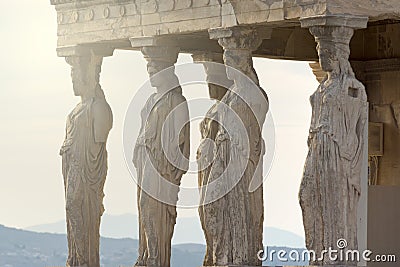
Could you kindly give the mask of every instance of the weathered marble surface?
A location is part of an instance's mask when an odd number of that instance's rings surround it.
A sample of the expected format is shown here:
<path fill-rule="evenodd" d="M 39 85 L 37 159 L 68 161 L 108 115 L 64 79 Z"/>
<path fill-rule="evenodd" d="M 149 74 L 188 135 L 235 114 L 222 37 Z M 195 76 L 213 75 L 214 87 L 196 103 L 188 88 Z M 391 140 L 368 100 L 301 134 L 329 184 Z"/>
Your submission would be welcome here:
<path fill-rule="evenodd" d="M 133 162 L 138 174 L 138 186 L 137 201 L 139 213 L 139 255 L 135 266 L 146 266 L 169 267 L 171 254 L 171 241 L 177 216 L 176 205 L 178 198 L 179 187 L 182 176 L 187 171 L 189 163 L 190 141 L 190 130 L 188 122 L 189 116 L 188 107 L 177 78 L 174 73 L 174 67 L 178 54 L 178 49 L 174 47 L 145 47 L 141 50 L 148 62 L 147 68 L 150 78 L 151 85 L 156 88 L 156 92 L 150 96 L 141 112 L 142 123 L 139 135 L 134 150 Z"/>
<path fill-rule="evenodd" d="M 52 0 L 51 3 L 56 6 L 58 17 L 58 47 L 80 44 L 113 41 L 116 47 L 130 46 L 126 41 L 131 37 L 166 35 L 172 34 L 204 32 L 211 28 L 236 26 L 236 25 L 273 23 L 282 26 L 290 26 L 300 18 L 319 15 L 334 14 L 349 14 L 369 16 L 371 20 L 387 19 L 398 19 L 400 15 L 400 3 L 396 0 L 356 0 L 352 1 L 338 0 L 216 0 L 110 0 L 75 1 L 70 0 Z"/>
<path fill-rule="evenodd" d="M 220 101 L 209 111 L 211 119 L 204 122 L 219 121 L 218 130 L 215 134 L 215 147 L 209 147 L 212 143 L 208 142 L 201 145 L 198 156 L 199 167 L 211 163 L 210 167 L 201 173 L 200 180 L 206 187 L 201 198 L 203 206 L 199 209 L 207 242 L 207 251 L 204 261 L 204 266 L 222 266 L 237 265 L 262 266 L 257 257 L 257 252 L 262 249 L 263 213 L 262 174 L 262 160 L 264 152 L 264 148 L 261 131 L 268 109 L 268 99 L 259 86 L 258 79 L 252 64 L 252 51 L 256 49 L 261 42 L 257 32 L 250 28 L 239 28 L 216 30 L 209 33 L 213 38 L 217 38 L 224 49 L 224 62 L 228 66 L 227 75 L 234 83 Z M 209 135 L 215 125 L 208 123 L 202 123 L 202 137 Z"/>
<path fill-rule="evenodd" d="M 315 37 L 322 70 L 327 73 L 317 90 L 310 98 L 312 109 L 312 117 L 308 142 L 309 150 L 304 169 L 299 195 L 300 204 L 302 209 L 304 226 L 306 235 L 306 248 L 315 251 L 317 255 L 321 255 L 322 251 L 329 248 L 337 249 L 337 243 L 339 239 L 345 239 L 347 243 L 346 249 L 358 249 L 357 232 L 357 215 L 358 203 L 361 192 L 361 179 L 365 148 L 364 144 L 365 138 L 364 132 L 367 125 L 367 98 L 364 86 L 356 78 L 348 60 L 350 52 L 349 43 L 357 25 L 363 25 L 358 18 L 350 18 L 343 20 L 326 19 L 322 21 L 318 18 L 308 20 L 303 23 Z M 322 262 L 311 262 L 316 265 L 337 265 L 356 266 L 358 262 L 334 261 L 326 256 Z M 354 27 L 336 25 L 340 21 Z"/>
<path fill-rule="evenodd" d="M 211 107 L 200 124 L 201 141 L 197 151 L 198 173 L 198 183 L 200 190 L 200 203 L 204 203 L 205 191 L 211 169 L 214 156 L 214 142 L 215 144 L 217 134 L 221 126 L 217 120 L 217 106 L 232 85 L 232 81 L 227 78 L 225 66 L 223 66 L 223 58 L 222 54 L 213 54 L 203 53 L 193 55 L 194 62 L 202 62 L 206 72 L 210 98 L 216 100 L 215 104 Z M 207 229 L 207 222 L 202 205 L 198 209 L 200 220 L 207 244 L 211 244 L 215 242 L 214 238 Z M 206 253 L 204 262 L 208 264 L 212 263 L 213 247 L 212 245 L 206 247 Z M 220 64 L 219 65 L 207 64 L 211 62 Z M 212 83 L 217 81 L 219 84 Z"/>
<path fill-rule="evenodd" d="M 67 267 L 83 266 L 90 267 L 99 267 L 99 240 L 100 236 L 99 231 L 101 215 L 104 211 L 102 202 L 104 197 L 103 190 L 107 172 L 107 158 L 106 143 L 113 119 L 110 107 L 99 84 L 99 76 L 102 60 L 101 56 L 75 56 L 67 57 L 67 61 L 72 67 L 72 77 L 74 93 L 83 99 L 67 117 L 66 136 L 60 152 L 62 157 L 66 204 L 66 211 L 68 246 L 69 255 L 66 263 Z"/>
<path fill-rule="evenodd" d="M 368 16 L 370 21 L 380 20 L 385 19 L 400 19 L 400 2 L 396 0 L 358 0 L 354 1 L 338 0 L 333 0 L 331 1 L 327 1 L 328 5 L 328 9 L 331 14 L 348 14 L 357 15 Z"/>

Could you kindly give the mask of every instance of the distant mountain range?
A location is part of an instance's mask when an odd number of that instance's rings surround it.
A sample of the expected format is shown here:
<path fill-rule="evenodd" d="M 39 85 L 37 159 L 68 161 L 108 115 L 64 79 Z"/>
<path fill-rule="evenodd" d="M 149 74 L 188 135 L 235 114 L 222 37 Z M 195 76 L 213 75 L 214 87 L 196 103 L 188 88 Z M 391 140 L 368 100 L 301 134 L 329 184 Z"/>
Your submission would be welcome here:
<path fill-rule="evenodd" d="M 65 234 L 59 234 L 39 233 L 11 228 L 0 225 L 0 267 L 38 267 L 65 266 L 67 255 L 67 240 Z M 138 241 L 130 238 L 121 239 L 101 238 L 100 246 L 101 256 L 101 267 L 133 266 L 137 257 Z M 190 244 L 185 245 L 178 245 L 173 247 L 171 262 L 172 267 L 201 266 L 202 260 L 204 256 L 204 245 Z"/>
<path fill-rule="evenodd" d="M 39 233 L 7 227 L 0 225 L 0 267 L 38 267 L 65 266 L 67 254 L 67 243 L 66 236 L 62 234 Z M 100 249 L 102 267 L 114 267 L 133 266 L 137 256 L 138 241 L 130 238 L 119 239 L 107 238 L 101 238 Z M 172 247 L 171 267 L 196 267 L 201 266 L 205 251 L 205 246 L 201 244 L 179 244 Z M 307 265 L 307 262 L 294 263 L 290 262 L 277 262 L 275 258 L 274 261 L 268 261 L 264 264 L 270 266 L 297 265 Z M 270 247 L 269 249 L 289 251 L 291 248 L 283 247 Z M 302 249 L 297 250 L 302 252 Z"/>
<path fill-rule="evenodd" d="M 116 215 L 111 215 L 105 214 L 102 218 L 101 229 L 100 231 L 102 236 L 112 238 L 127 238 L 138 239 L 138 217 L 132 214 Z M 173 244 L 193 243 L 200 244 L 205 244 L 204 234 L 201 228 L 199 217 L 179 217 L 178 216 L 173 238 Z M 305 248 L 304 238 L 294 233 L 281 229 L 270 227 L 264 227 L 264 245 L 271 246 L 275 246 L 299 248 Z M 36 225 L 24 229 L 37 232 L 65 234 L 66 232 L 65 220 L 61 220 L 55 223 Z"/>

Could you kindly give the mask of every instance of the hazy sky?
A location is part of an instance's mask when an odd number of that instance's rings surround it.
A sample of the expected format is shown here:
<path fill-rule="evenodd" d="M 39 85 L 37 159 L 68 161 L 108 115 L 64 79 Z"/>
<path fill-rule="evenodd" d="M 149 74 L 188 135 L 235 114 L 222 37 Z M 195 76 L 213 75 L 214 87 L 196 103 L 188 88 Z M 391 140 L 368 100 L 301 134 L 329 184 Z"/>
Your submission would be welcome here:
<path fill-rule="evenodd" d="M 56 12 L 47 0 L 36 1 L 28 0 L 0 1 L 0 26 L 2 59 L 0 63 L 0 119 L 1 123 L 0 154 L 1 173 L 0 196 L 0 224 L 15 227 L 23 227 L 56 221 L 64 218 L 64 192 L 61 171 L 61 158 L 57 155 L 64 137 L 65 119 L 68 114 L 80 100 L 73 95 L 69 66 L 63 59 L 56 56 Z M 261 59 L 255 59 L 254 64 L 262 86 L 269 96 L 271 110 L 275 122 L 276 138 L 276 152 L 271 172 L 265 183 L 265 225 L 288 230 L 304 236 L 300 209 L 297 198 L 298 191 L 307 149 L 306 144 L 310 114 L 309 96 L 317 87 L 317 83 L 307 63 Z M 110 214 L 137 213 L 135 185 L 125 165 L 122 146 L 122 128 L 126 110 L 137 89 L 147 80 L 145 61 L 139 52 L 116 51 L 113 57 L 105 58 L 102 70 L 101 83 L 114 114 L 114 127 L 111 131 L 108 144 L 109 158 L 109 172 L 105 188 L 105 211 Z M 207 96 L 207 91 L 193 92 L 189 87 L 184 89 L 184 93 L 188 98 L 199 95 Z M 197 216 L 197 210 L 179 210 L 179 216 Z M 181 55 L 178 63 L 191 62 L 191 56 Z M 193 140 L 194 134 L 192 138 L 193 151 L 197 149 L 198 140 Z M 184 176 L 184 183 L 195 178 Z"/>

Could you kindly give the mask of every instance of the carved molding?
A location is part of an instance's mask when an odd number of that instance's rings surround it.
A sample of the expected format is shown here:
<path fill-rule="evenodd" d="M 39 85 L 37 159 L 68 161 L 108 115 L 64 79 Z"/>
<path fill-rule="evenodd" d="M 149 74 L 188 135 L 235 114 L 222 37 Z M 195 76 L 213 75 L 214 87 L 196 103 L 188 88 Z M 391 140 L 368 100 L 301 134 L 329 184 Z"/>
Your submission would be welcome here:
<path fill-rule="evenodd" d="M 73 46 L 63 47 L 57 48 L 57 54 L 59 57 L 78 56 L 86 56 L 95 55 L 105 57 L 112 56 L 114 51 L 113 47 L 97 44 L 99 45 L 85 46 Z"/>
<path fill-rule="evenodd" d="M 137 48 L 153 46 L 165 46 L 178 47 L 176 40 L 171 37 L 155 36 L 145 36 L 141 37 L 137 37 L 129 38 L 131 45 L 133 48 Z"/>
<path fill-rule="evenodd" d="M 108 2 L 103 3 L 81 2 L 86 4 L 83 6 L 76 6 L 75 4 L 72 6 L 63 5 L 61 6 L 56 6 L 58 12 L 58 16 L 57 21 L 58 25 L 66 25 L 82 23 L 86 23 L 95 20 L 100 20 L 116 18 L 121 18 L 127 16 L 138 15 L 139 11 L 136 5 L 129 3 L 122 2 L 117 5 L 109 5 Z"/>
<path fill-rule="evenodd" d="M 215 0 L 214 1 L 208 0 L 157 0 L 51 0 L 51 4 L 56 6 L 57 9 L 68 10 L 68 11 L 73 10 L 90 7 L 93 7 L 104 4 L 113 5 L 134 4 L 140 14 L 149 14 L 167 12 L 178 10 L 203 7 L 215 5 L 219 5 L 219 2 Z"/>
<path fill-rule="evenodd" d="M 115 4 L 132 2 L 132 0 L 50 0 L 51 5 L 57 5 L 70 4 L 74 4 L 76 7 L 83 6 L 91 5 L 95 3 L 95 4 L 106 3 L 111 3 Z"/>
<path fill-rule="evenodd" d="M 362 29 L 367 27 L 368 17 L 364 16 L 344 15 L 321 15 L 317 16 L 307 17 L 300 18 L 301 27 L 308 28 L 314 26 L 341 26 L 350 28 L 355 29 Z"/>

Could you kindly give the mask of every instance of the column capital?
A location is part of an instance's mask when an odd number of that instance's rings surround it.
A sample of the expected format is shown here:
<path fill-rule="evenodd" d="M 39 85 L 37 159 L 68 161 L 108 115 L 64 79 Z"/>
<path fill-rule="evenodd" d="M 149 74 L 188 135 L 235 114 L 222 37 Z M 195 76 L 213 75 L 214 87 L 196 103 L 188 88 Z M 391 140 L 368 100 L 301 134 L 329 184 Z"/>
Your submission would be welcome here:
<path fill-rule="evenodd" d="M 343 44 L 341 45 L 349 46 L 350 42 L 355 30 L 365 28 L 367 27 L 368 17 L 361 16 L 345 15 L 322 15 L 318 16 L 303 18 L 300 19 L 301 25 L 304 28 L 309 28 L 310 33 L 314 36 L 317 43 L 324 41 L 334 43 L 338 45 Z"/>
<path fill-rule="evenodd" d="M 71 75 L 74 93 L 77 96 L 95 96 L 104 95 L 100 83 L 100 75 L 104 56 L 105 57 L 113 55 L 114 48 L 96 45 L 91 47 L 85 46 L 78 46 L 64 47 L 57 50 L 59 56 L 64 57 L 66 62 L 71 66 Z"/>
<path fill-rule="evenodd" d="M 333 15 L 321 15 L 309 17 L 300 18 L 301 28 L 309 28 L 317 26 L 324 26 L 343 27 L 355 29 L 362 29 L 367 27 L 368 17 L 364 16 L 359 16 L 340 14 Z"/>
<path fill-rule="evenodd" d="M 254 27 L 246 26 L 233 26 L 235 27 L 210 29 L 209 34 L 211 39 L 217 39 L 219 44 L 224 48 L 224 62 L 226 66 L 228 66 L 227 72 L 231 72 L 228 69 L 232 68 L 240 71 L 246 75 L 258 85 L 259 81 L 256 73 L 253 67 L 252 56 L 252 52 L 256 50 L 261 44 L 263 39 Z M 272 32 L 268 30 L 263 32 L 265 33 Z M 233 79 L 228 73 L 228 78 Z"/>
<path fill-rule="evenodd" d="M 220 45 L 226 50 L 246 50 L 253 51 L 257 49 L 261 44 L 263 39 L 255 28 L 248 26 L 233 26 L 235 27 L 223 28 L 218 28 L 210 29 L 209 32 L 210 39 L 217 39 Z M 272 32 L 272 30 L 267 32 L 268 33 Z"/>
<path fill-rule="evenodd" d="M 133 47 L 140 48 L 143 55 L 147 62 L 147 71 L 149 75 L 152 86 L 157 88 L 161 88 L 166 86 L 170 88 L 174 88 L 179 86 L 179 81 L 175 74 L 175 70 L 174 66 L 177 60 L 179 54 L 180 48 L 173 42 L 163 37 L 142 37 L 140 38 L 131 38 L 130 40 Z"/>
<path fill-rule="evenodd" d="M 165 69 L 172 67 L 176 63 L 179 53 L 179 48 L 174 46 L 145 46 L 140 49 L 143 55 L 147 62 L 147 68 L 150 75 L 151 76 Z"/>
<path fill-rule="evenodd" d="M 148 63 L 148 67 L 150 66 L 154 68 L 155 70 L 160 71 L 164 69 L 172 66 L 176 63 L 179 53 L 180 49 L 175 40 L 162 36 L 149 37 L 143 36 L 145 37 L 140 37 L 130 38 L 131 47 L 140 49 L 145 58 Z"/>
<path fill-rule="evenodd" d="M 170 38 L 172 37 L 162 36 L 143 36 L 141 37 L 133 37 L 129 38 L 130 43 L 133 48 L 152 47 L 161 46 L 178 47 L 176 40 L 172 39 Z"/>
<path fill-rule="evenodd" d="M 141 48 L 141 51 L 147 61 L 158 61 L 167 63 L 171 65 L 174 65 L 178 57 L 179 53 L 179 48 L 174 46 L 145 46 Z"/>

